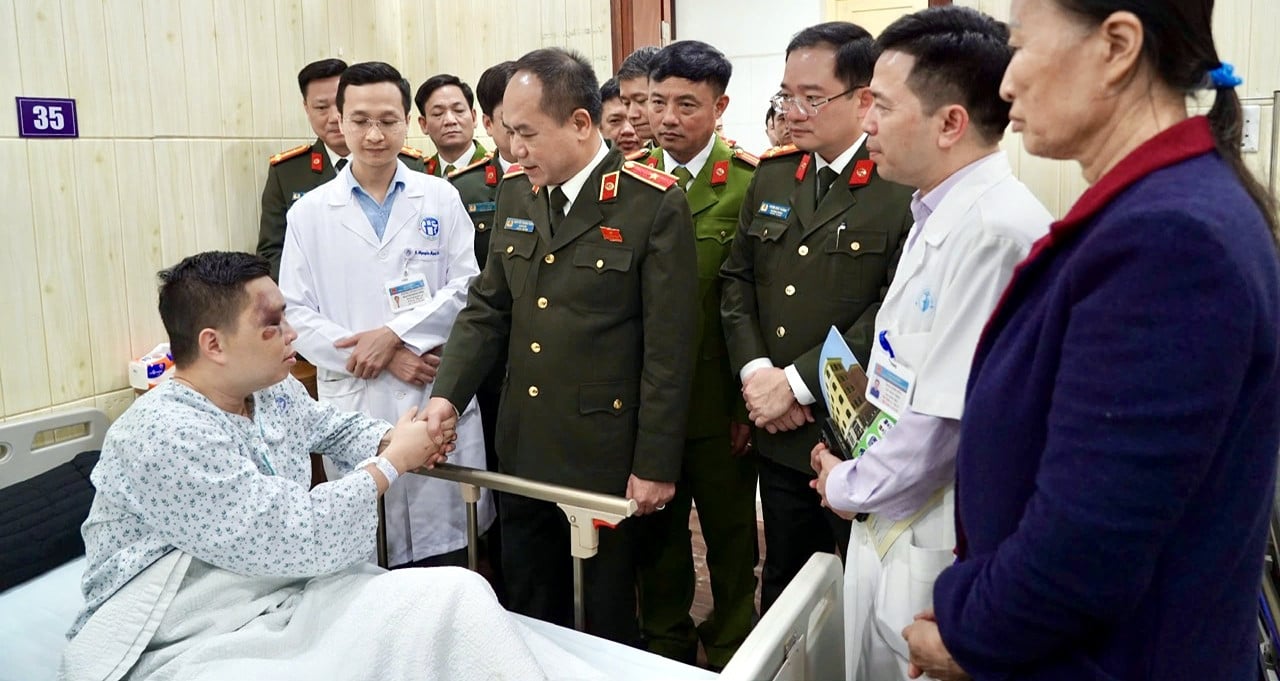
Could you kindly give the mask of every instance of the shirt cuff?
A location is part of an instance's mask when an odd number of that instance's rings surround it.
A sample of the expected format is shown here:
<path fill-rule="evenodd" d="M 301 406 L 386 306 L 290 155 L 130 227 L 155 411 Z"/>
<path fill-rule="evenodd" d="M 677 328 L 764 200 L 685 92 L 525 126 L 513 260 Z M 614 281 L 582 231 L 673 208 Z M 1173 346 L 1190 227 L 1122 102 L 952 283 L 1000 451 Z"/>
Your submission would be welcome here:
<path fill-rule="evenodd" d="M 815 404 L 816 400 L 807 387 L 794 364 L 786 366 L 784 370 L 794 396 L 797 402 L 801 405 L 810 405 Z"/>
<path fill-rule="evenodd" d="M 756 371 L 763 368 L 771 368 L 774 364 L 767 358 L 757 358 L 746 363 L 739 372 L 740 381 L 745 383 L 748 377 Z"/>

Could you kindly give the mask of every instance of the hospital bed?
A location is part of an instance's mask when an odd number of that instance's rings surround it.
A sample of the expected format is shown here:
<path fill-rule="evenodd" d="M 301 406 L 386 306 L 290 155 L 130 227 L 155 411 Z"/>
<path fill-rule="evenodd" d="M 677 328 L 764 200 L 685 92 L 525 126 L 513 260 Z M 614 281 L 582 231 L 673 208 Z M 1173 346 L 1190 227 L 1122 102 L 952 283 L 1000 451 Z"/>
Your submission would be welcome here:
<path fill-rule="evenodd" d="M 729 681 L 831 679 L 843 677 L 842 568 L 835 556 L 820 554 L 813 557 L 770 610 L 723 671 L 717 674 L 577 631 L 515 615 L 536 632 L 617 680 L 642 680 L 720 679 Z M 0 425 L 0 509 L 14 513 L 4 502 L 33 497 L 33 490 L 40 490 L 36 502 L 19 505 L 29 517 L 14 518 L 0 515 L 0 546 L 13 546 L 16 534 L 36 535 L 58 551 L 67 551 L 69 536 L 53 537 L 47 533 L 68 534 L 68 527 L 77 531 L 87 512 L 91 493 L 86 473 L 102 443 L 108 423 L 105 415 L 95 409 L 82 409 Z M 0 681 L 44 681 L 54 679 L 68 629 L 84 603 L 79 589 L 85 561 L 81 554 L 0 592 Z M 585 531 L 579 534 L 575 553 L 590 554 L 596 526 L 590 518 L 609 519 L 627 509 L 628 500 L 585 493 L 457 467 L 444 467 L 433 474 L 473 487 L 487 486 L 511 492 L 514 487 L 569 500 Z M 41 561 L 15 560 L 12 554 L 0 557 L 3 565 L 33 565 Z M 635 511 L 633 506 L 614 523 Z"/>

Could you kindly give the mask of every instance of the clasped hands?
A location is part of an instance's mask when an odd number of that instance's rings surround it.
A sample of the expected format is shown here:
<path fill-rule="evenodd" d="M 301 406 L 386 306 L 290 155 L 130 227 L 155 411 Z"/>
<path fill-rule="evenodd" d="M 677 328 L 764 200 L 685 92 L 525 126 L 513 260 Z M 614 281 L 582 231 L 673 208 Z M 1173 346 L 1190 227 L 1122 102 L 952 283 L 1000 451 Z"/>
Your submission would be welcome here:
<path fill-rule="evenodd" d="M 769 367 L 759 369 L 749 374 L 743 382 L 742 392 L 749 414 L 750 420 L 758 427 L 763 428 L 771 434 L 798 429 L 805 424 L 815 421 L 810 408 L 797 402 L 784 370 L 776 367 Z"/>
<path fill-rule="evenodd" d="M 387 445 L 381 454 L 391 462 L 401 474 L 423 467 L 431 468 L 446 461 L 448 456 L 455 448 L 457 415 L 447 401 L 442 398 L 433 398 L 432 402 L 438 399 L 446 404 L 449 418 L 443 420 L 439 414 L 440 410 L 432 411 L 430 402 L 427 409 L 420 410 L 416 405 L 402 414 L 395 426 L 388 434 Z"/>
<path fill-rule="evenodd" d="M 338 349 L 353 348 L 346 365 L 346 371 L 357 378 L 375 379 L 385 370 L 404 382 L 421 387 L 433 382 L 439 366 L 443 346 L 435 348 L 420 356 L 405 346 L 399 337 L 389 327 L 383 326 L 341 339 L 333 344 Z"/>

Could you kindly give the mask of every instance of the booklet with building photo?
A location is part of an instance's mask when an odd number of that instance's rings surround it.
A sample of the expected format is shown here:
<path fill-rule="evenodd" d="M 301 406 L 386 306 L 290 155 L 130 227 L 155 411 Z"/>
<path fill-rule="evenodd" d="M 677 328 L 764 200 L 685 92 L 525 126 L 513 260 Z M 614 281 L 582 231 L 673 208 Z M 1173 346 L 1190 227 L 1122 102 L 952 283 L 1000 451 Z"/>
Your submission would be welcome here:
<path fill-rule="evenodd" d="M 823 425 L 824 439 L 831 452 L 845 460 L 858 457 L 893 427 L 896 420 L 867 400 L 868 382 L 866 370 L 856 359 L 842 336 L 836 328 L 832 326 L 822 349 L 820 365 L 822 373 L 822 395 L 829 414 Z"/>

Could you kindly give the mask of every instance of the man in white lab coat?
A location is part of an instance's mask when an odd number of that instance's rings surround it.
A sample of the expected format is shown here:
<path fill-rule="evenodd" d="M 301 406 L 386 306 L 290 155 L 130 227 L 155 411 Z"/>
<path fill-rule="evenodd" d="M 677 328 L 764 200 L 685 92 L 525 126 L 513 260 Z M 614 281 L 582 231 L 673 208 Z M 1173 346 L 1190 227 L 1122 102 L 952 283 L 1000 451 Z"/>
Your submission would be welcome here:
<path fill-rule="evenodd" d="M 1052 221 L 1047 211 L 1013 174 L 999 143 L 1008 122 L 1009 106 L 997 94 L 1002 74 L 1011 57 L 1006 26 L 971 9 L 952 6 L 925 10 L 898 20 L 877 38 L 882 49 L 871 84 L 874 103 L 862 121 L 871 157 L 882 177 L 917 188 L 911 206 L 915 221 L 895 275 L 877 318 L 872 365 L 898 366 L 902 375 L 914 374 L 914 386 L 894 428 L 856 460 L 842 462 L 820 445 L 814 449 L 815 487 L 832 510 L 861 519 L 854 524 L 846 567 L 847 674 L 851 678 L 879 681 L 909 677 L 908 644 L 902 632 L 918 616 L 929 617 L 934 579 L 954 558 L 955 532 L 953 516 L 954 464 L 970 364 L 980 333 L 1017 265 Z M 997 405 L 970 405 L 974 408 L 1001 408 Z"/>
<path fill-rule="evenodd" d="M 353 160 L 336 178 L 303 197 L 290 209 L 279 282 L 287 303 L 287 318 L 300 335 L 294 345 L 318 367 L 318 399 L 390 420 L 412 406 L 423 406 L 429 397 L 441 349 L 464 302 L 469 283 L 478 272 L 473 249 L 473 229 L 456 190 L 446 180 L 411 171 L 396 157 L 405 140 L 409 101 L 408 84 L 393 67 L 377 61 L 350 66 L 341 77 L 336 101 Z M 466 532 L 465 509 L 457 484 L 409 474 L 396 482 L 385 496 L 390 565 L 465 565 Z M 459 419 L 453 463 L 485 468 L 483 438 L 478 411 L 473 401 Z M 493 521 L 494 511 L 485 493 L 479 506 L 482 531 Z"/>

